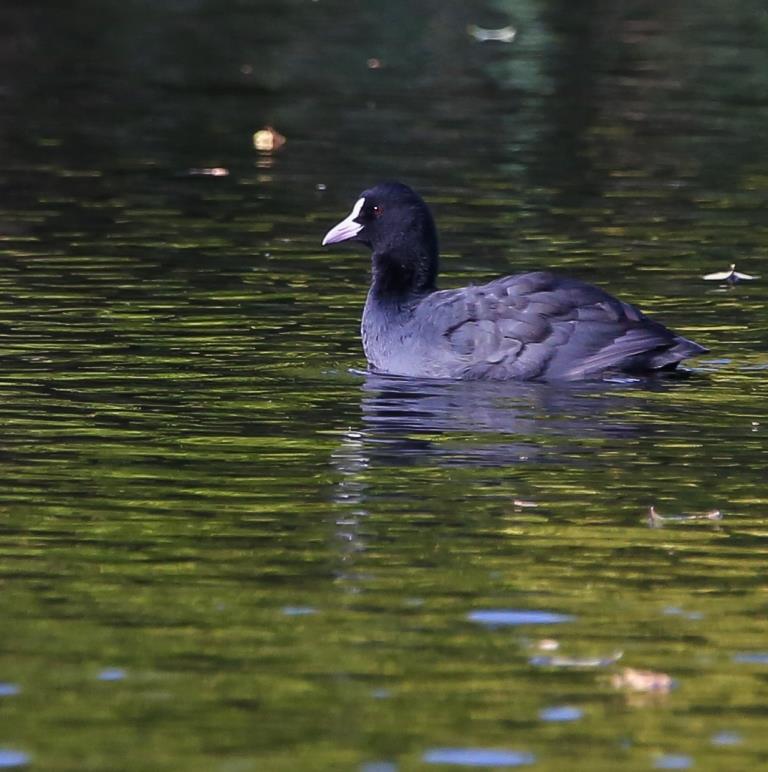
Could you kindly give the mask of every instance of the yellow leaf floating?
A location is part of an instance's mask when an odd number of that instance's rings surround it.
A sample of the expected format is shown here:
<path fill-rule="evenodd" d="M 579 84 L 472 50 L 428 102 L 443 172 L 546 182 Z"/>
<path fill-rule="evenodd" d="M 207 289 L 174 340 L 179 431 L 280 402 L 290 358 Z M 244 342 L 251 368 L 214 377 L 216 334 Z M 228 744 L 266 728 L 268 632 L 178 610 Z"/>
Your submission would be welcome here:
<path fill-rule="evenodd" d="M 287 142 L 286 137 L 281 134 L 271 126 L 267 126 L 253 133 L 253 144 L 256 150 L 264 152 L 272 152 L 277 150 Z"/>
<path fill-rule="evenodd" d="M 639 692 L 669 693 L 674 686 L 674 680 L 666 673 L 635 669 L 627 667 L 616 673 L 611 678 L 611 684 L 615 689 Z"/>

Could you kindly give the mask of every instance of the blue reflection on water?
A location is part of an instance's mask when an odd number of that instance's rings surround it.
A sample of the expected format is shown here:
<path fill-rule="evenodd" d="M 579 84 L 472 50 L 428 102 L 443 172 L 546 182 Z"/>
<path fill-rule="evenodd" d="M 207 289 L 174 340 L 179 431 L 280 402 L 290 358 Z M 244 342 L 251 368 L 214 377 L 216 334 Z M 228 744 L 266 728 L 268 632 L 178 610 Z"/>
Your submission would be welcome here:
<path fill-rule="evenodd" d="M 489 767 L 520 766 L 534 763 L 535 757 L 532 753 L 521 751 L 474 748 L 436 748 L 425 753 L 423 759 L 426 763 L 439 764 L 447 764 L 482 767 Z"/>
<path fill-rule="evenodd" d="M 302 616 L 311 615 L 316 613 L 316 609 L 308 606 L 287 606 L 282 608 L 282 612 L 287 616 Z"/>
<path fill-rule="evenodd" d="M 112 667 L 110 668 L 106 668 L 99 672 L 97 679 L 101 681 L 117 681 L 125 679 L 127 675 L 126 671 L 121 668 Z"/>
<path fill-rule="evenodd" d="M 764 665 L 768 664 L 768 652 L 744 652 L 733 655 L 733 661 L 742 664 L 760 664 Z"/>
<path fill-rule="evenodd" d="M 568 622 L 573 620 L 574 616 L 545 611 L 531 610 L 479 610 L 468 613 L 468 620 L 492 627 L 537 624 L 555 624 Z"/>
<path fill-rule="evenodd" d="M 8 749 L 0 748 L 0 768 L 10 768 L 24 766 L 30 763 L 30 756 L 24 752 Z"/>
<path fill-rule="evenodd" d="M 688 611 L 676 606 L 667 606 L 662 611 L 663 614 L 669 616 L 679 616 L 688 620 L 695 621 L 703 619 L 703 613 L 696 611 Z"/>
<path fill-rule="evenodd" d="M 693 760 L 688 756 L 680 754 L 666 754 L 655 759 L 654 767 L 658 769 L 687 769 L 693 765 Z"/>
<path fill-rule="evenodd" d="M 580 708 L 573 706 L 564 705 L 560 706 L 554 706 L 542 709 L 539 713 L 539 718 L 544 721 L 555 722 L 562 722 L 575 721 L 579 719 L 583 716 L 583 712 Z"/>
<path fill-rule="evenodd" d="M 360 772 L 397 772 L 398 767 L 395 763 L 386 761 L 374 761 L 365 763 L 360 768 Z"/>
<path fill-rule="evenodd" d="M 740 744 L 743 740 L 742 736 L 739 733 L 731 731 L 720 731 L 713 735 L 711 739 L 712 744 L 722 746 L 730 746 Z"/>

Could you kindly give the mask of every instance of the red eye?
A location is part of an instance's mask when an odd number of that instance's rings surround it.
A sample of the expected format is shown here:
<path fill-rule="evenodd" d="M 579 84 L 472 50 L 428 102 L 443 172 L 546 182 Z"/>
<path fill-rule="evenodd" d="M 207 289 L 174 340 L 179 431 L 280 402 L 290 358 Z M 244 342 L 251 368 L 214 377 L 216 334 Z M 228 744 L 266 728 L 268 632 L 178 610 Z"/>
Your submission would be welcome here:
<path fill-rule="evenodd" d="M 378 218 L 379 217 L 383 214 L 383 208 L 375 204 L 372 208 L 372 212 L 374 216 Z"/>

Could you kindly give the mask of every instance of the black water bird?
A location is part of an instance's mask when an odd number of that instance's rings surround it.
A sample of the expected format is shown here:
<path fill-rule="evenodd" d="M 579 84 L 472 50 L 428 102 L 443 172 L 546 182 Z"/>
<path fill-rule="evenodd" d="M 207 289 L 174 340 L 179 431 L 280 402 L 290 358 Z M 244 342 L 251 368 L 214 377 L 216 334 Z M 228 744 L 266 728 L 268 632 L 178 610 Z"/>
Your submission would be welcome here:
<path fill-rule="evenodd" d="M 643 374 L 674 369 L 683 359 L 707 352 L 705 348 L 667 329 L 632 306 L 585 282 L 541 271 L 506 276 L 482 285 L 438 291 L 438 242 L 434 222 L 427 204 L 409 186 L 396 182 L 383 182 L 361 194 L 349 215 L 326 234 L 323 245 L 352 240 L 361 242 L 372 249 L 372 278 L 362 318 L 361 333 L 365 353 L 371 370 L 392 375 L 457 379 L 576 380 L 620 374 Z"/>

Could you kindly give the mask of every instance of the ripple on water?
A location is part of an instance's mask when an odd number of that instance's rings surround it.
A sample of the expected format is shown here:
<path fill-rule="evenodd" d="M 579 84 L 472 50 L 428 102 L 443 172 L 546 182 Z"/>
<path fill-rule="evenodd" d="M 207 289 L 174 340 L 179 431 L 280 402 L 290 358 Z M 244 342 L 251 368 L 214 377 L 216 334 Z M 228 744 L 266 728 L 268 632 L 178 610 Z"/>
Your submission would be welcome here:
<path fill-rule="evenodd" d="M 467 618 L 471 621 L 491 627 L 516 626 L 538 624 L 557 624 L 571 621 L 575 618 L 570 615 L 538 610 L 503 610 L 478 610 L 470 612 Z"/>
<path fill-rule="evenodd" d="M 531 753 L 523 751 L 476 748 L 437 748 L 426 752 L 423 757 L 424 762 L 434 764 L 458 765 L 480 767 L 507 767 L 528 765 L 534 763 L 536 757 Z"/>

